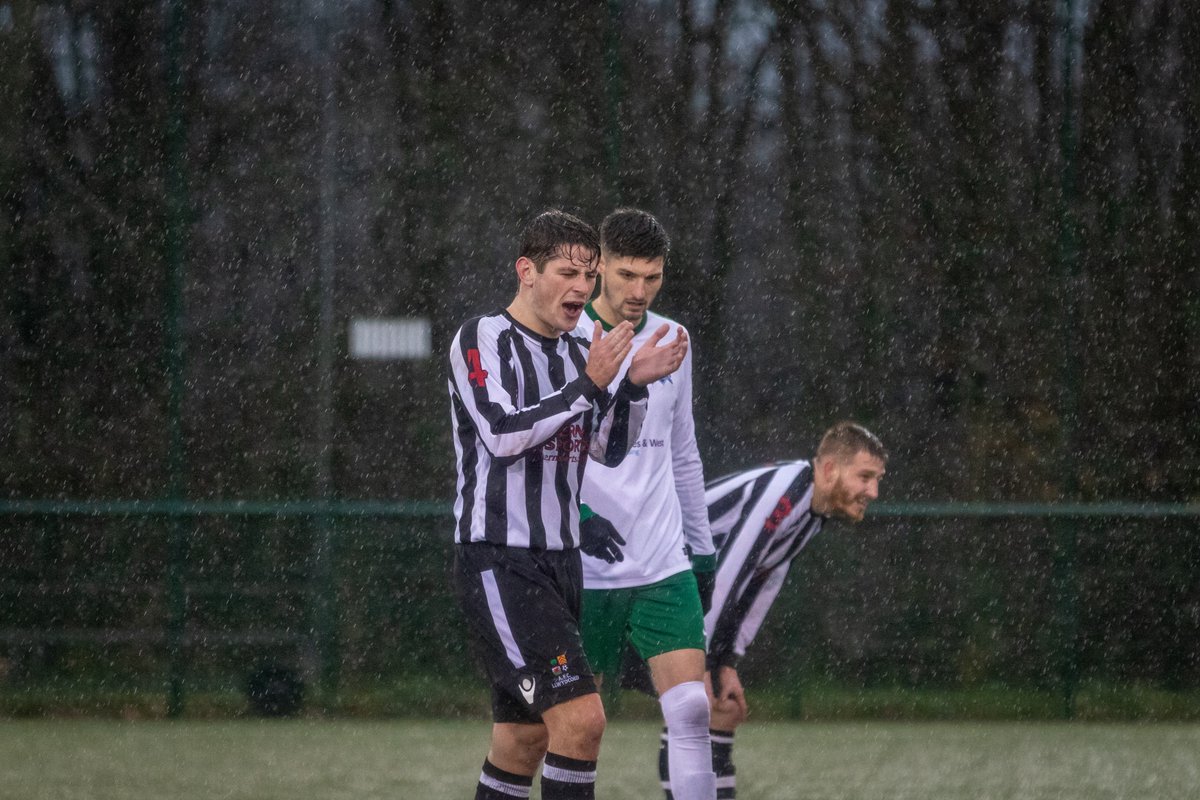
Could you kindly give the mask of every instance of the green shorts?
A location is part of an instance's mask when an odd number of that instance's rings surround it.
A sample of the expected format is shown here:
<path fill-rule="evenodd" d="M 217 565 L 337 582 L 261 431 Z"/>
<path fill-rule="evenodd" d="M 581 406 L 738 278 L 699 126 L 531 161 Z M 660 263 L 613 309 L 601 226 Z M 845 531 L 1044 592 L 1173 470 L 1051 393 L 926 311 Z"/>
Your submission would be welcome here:
<path fill-rule="evenodd" d="M 595 674 L 618 674 L 625 642 L 630 641 L 643 659 L 682 649 L 705 649 L 702 607 L 695 577 L 691 570 L 686 570 L 647 586 L 616 589 L 583 590 L 581 624 L 585 652 Z"/>

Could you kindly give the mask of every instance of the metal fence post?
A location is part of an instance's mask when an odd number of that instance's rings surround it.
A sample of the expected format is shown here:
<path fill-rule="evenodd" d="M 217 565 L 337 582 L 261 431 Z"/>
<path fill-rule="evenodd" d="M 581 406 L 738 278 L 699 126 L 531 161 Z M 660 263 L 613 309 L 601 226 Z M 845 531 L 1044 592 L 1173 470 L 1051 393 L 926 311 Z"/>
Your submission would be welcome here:
<path fill-rule="evenodd" d="M 1066 328 L 1062 336 L 1062 388 L 1060 406 L 1061 442 L 1060 469 L 1063 476 L 1062 499 L 1070 503 L 1079 501 L 1078 457 L 1081 358 L 1079 300 L 1080 277 L 1078 230 L 1074 210 L 1076 199 L 1076 156 L 1077 144 L 1075 76 L 1075 0 L 1060 0 L 1060 16 L 1062 31 L 1062 114 L 1060 130 L 1061 185 L 1059 247 L 1061 294 L 1065 309 Z M 1078 587 L 1076 570 L 1077 520 L 1065 517 L 1057 527 L 1055 555 L 1056 599 L 1060 648 L 1060 675 L 1064 718 L 1071 719 L 1075 714 L 1075 695 L 1078 678 L 1077 640 L 1078 634 L 1077 603 Z"/>
<path fill-rule="evenodd" d="M 1078 638 L 1079 634 L 1078 605 L 1079 583 L 1077 559 L 1078 522 L 1071 518 L 1066 518 L 1058 521 L 1055 528 L 1053 586 L 1055 597 L 1055 617 L 1054 626 L 1058 645 L 1057 666 L 1062 705 L 1062 714 L 1065 719 L 1074 719 L 1076 712 L 1076 698 L 1079 674 Z"/>
<path fill-rule="evenodd" d="M 337 618 L 336 545 L 339 531 L 335 530 L 336 521 L 327 509 L 319 513 L 314 519 L 316 531 L 316 556 L 313 567 L 311 604 L 313 616 L 312 623 L 318 661 L 317 670 L 321 706 L 327 711 L 336 710 L 340 675 L 339 665 L 340 661 Z"/>
<path fill-rule="evenodd" d="M 184 388 L 184 344 L 182 335 L 183 293 L 183 240 L 186 221 L 186 186 L 184 172 L 185 131 L 181 53 L 184 24 L 183 0 L 172 0 L 167 8 L 166 43 L 168 107 L 165 142 L 167 209 L 165 228 L 166 262 L 166 357 L 169 389 L 168 406 L 168 499 L 175 503 L 182 502 L 186 492 L 182 417 Z M 184 706 L 184 644 L 186 601 L 184 594 L 184 576 L 187 544 L 183 517 L 176 513 L 168 515 L 168 539 L 166 572 L 168 615 L 166 638 L 169 655 L 167 711 L 171 718 L 181 716 Z"/>
<path fill-rule="evenodd" d="M 319 9 L 315 18 L 321 50 L 320 107 L 318 163 L 318 232 L 317 263 L 319 282 L 319 305 L 317 339 L 317 379 L 315 491 L 322 508 L 314 518 L 316 533 L 313 570 L 313 629 L 322 702 L 328 709 L 335 705 L 338 678 L 336 644 L 335 580 L 333 520 L 328 507 L 335 494 L 332 461 L 334 430 L 335 317 L 338 159 L 337 146 L 340 133 L 337 98 L 337 63 L 333 14 L 335 10 L 327 0 L 319 0 Z"/>

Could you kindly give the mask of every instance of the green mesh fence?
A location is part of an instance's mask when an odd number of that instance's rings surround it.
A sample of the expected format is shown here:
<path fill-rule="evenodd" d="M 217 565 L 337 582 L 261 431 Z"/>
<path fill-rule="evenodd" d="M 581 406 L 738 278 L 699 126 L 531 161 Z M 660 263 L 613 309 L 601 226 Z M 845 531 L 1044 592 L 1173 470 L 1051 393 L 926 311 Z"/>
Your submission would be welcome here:
<path fill-rule="evenodd" d="M 185 694 L 215 688 L 238 692 L 256 669 L 269 664 L 293 670 L 334 704 L 340 686 L 368 689 L 418 677 L 475 679 L 466 636 L 448 581 L 452 552 L 449 508 L 437 503 L 212 503 L 40 503 L 11 501 L 0 505 L 0 685 L 155 686 L 174 678 Z M 891 504 L 857 527 L 833 522 L 795 561 L 790 578 L 743 666 L 755 686 L 791 691 L 816 683 L 864 687 L 970 688 L 1001 684 L 1060 693 L 1063 716 L 1073 715 L 1076 687 L 1089 681 L 1179 689 L 1200 688 L 1200 583 L 1193 578 L 1200 556 L 1196 506 L 987 506 Z M 169 599 L 169 528 L 180 522 L 186 534 L 178 570 L 183 586 L 183 619 L 175 621 Z M 332 577 L 323 581 L 314 569 L 322 525 L 332 526 Z M 172 661 L 172 621 L 181 626 L 180 657 Z"/>

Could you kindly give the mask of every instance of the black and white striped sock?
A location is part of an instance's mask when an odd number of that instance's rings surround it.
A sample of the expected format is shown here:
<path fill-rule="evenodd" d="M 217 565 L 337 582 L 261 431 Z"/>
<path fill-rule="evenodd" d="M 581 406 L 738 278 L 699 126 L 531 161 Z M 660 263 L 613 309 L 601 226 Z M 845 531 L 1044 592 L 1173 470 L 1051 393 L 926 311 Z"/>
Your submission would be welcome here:
<path fill-rule="evenodd" d="M 543 800 L 595 800 L 596 761 L 579 760 L 547 752 L 542 770 L 541 787 Z"/>
<path fill-rule="evenodd" d="M 673 800 L 673 794 L 671 790 L 669 767 L 668 727 L 664 726 L 661 731 L 660 738 L 660 747 L 658 765 L 660 780 L 660 785 L 664 792 L 666 800 Z"/>
<path fill-rule="evenodd" d="M 732 754 L 734 739 L 734 731 L 726 731 L 710 730 L 710 738 L 712 746 L 713 768 L 716 774 L 717 796 L 718 800 L 733 800 L 736 796 L 736 771 L 733 763 Z"/>
<path fill-rule="evenodd" d="M 524 800 L 530 797 L 532 782 L 532 776 L 523 776 L 508 772 L 497 767 L 489 761 L 485 760 L 479 780 L 475 800 L 513 800 L 517 798 Z"/>

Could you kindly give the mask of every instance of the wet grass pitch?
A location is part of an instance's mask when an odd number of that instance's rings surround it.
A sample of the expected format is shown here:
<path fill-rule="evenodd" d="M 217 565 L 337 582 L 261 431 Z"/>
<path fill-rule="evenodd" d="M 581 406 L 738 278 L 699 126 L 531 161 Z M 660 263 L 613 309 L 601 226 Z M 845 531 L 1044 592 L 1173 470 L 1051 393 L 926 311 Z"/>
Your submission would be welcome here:
<path fill-rule="evenodd" d="M 80 720 L 0 721 L 0 796 L 14 800 L 125 800 L 225 798 L 252 800 L 382 800 L 470 798 L 485 750 L 489 724 L 484 721 L 404 720 L 363 722 L 347 720 L 131 722 Z M 738 733 L 735 754 L 741 800 L 978 800 L 1012 798 L 1079 800 L 1101 798 L 1192 798 L 1200 781 L 1200 724 L 888 722 L 818 723 L 763 722 L 746 726 Z M 649 722 L 610 722 L 600 763 L 597 796 L 601 800 L 651 800 L 660 796 L 655 768 L 659 726 Z"/>

